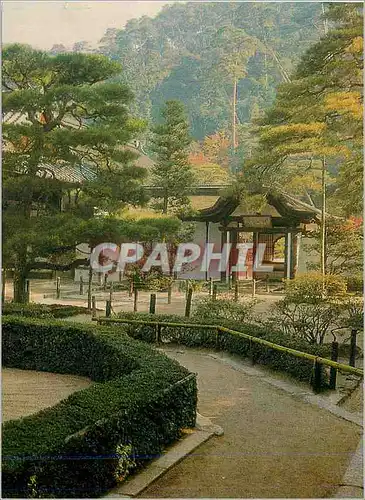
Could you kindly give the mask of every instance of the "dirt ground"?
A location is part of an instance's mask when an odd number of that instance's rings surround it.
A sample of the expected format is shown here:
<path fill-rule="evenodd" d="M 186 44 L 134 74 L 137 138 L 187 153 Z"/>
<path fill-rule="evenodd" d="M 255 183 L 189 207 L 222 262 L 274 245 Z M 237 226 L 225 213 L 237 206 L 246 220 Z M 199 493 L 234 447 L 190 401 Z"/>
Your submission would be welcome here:
<path fill-rule="evenodd" d="M 32 371 L 9 368 L 2 368 L 2 420 L 5 421 L 19 418 L 33 414 L 41 410 L 54 405 L 61 400 L 66 398 L 75 391 L 87 388 L 92 384 L 91 380 L 79 376 Z"/>
<path fill-rule="evenodd" d="M 84 295 L 79 295 L 79 284 L 69 279 L 61 281 L 61 298 L 56 300 L 56 285 L 55 281 L 45 280 L 31 280 L 30 287 L 30 300 L 34 302 L 48 304 L 63 304 L 79 306 L 87 306 L 87 285 L 84 286 Z M 185 293 L 173 291 L 171 305 L 167 302 L 167 292 L 156 292 L 156 313 L 174 314 L 181 315 L 185 315 Z M 256 295 L 256 304 L 253 309 L 254 316 L 263 318 L 268 315 L 272 306 L 283 297 L 280 293 L 266 293 L 262 291 Z M 129 297 L 128 291 L 115 291 L 113 294 L 112 308 L 115 313 L 123 311 L 133 311 L 133 297 Z M 109 300 L 109 292 L 105 292 L 99 287 L 95 287 L 93 294 L 96 298 L 96 304 L 97 308 L 105 311 L 106 300 Z M 138 297 L 138 312 L 148 312 L 151 292 L 140 291 Z M 11 280 L 7 280 L 6 285 L 5 296 L 6 300 L 12 300 L 13 294 L 13 284 Z M 349 344 L 349 332 L 337 332 L 339 342 Z M 198 299 L 203 298 L 208 296 L 207 292 L 193 293 L 192 312 Z M 364 340 L 363 332 L 359 332 L 357 339 L 357 345 L 362 348 Z M 250 299 L 251 296 L 249 287 L 242 297 Z M 332 342 L 333 338 L 329 333 L 324 342 Z M 363 360 L 359 358 L 356 363 L 356 366 L 362 366 Z M 341 359 L 341 362 L 348 363 L 348 359 Z M 233 300 L 234 294 L 232 289 L 231 297 Z"/>
<path fill-rule="evenodd" d="M 207 351 L 183 348 L 170 349 L 169 355 L 198 374 L 199 396 L 198 411 L 225 429 L 223 437 L 215 437 L 203 445 L 154 483 L 140 495 L 145 498 L 320 498 L 333 496 L 341 482 L 349 461 L 358 444 L 362 431 L 360 427 L 339 418 L 325 410 L 299 400 L 284 391 L 269 385 L 255 375 L 249 375 L 212 357 Z"/>
<path fill-rule="evenodd" d="M 83 296 L 79 294 L 79 285 L 71 280 L 61 283 L 61 299 L 56 299 L 55 282 L 43 280 L 31 280 L 30 287 L 30 301 L 39 303 L 50 304 L 58 303 L 62 304 L 82 306 L 87 306 L 87 288 L 85 284 Z M 184 315 L 185 311 L 185 293 L 173 291 L 171 305 L 167 302 L 167 292 L 155 292 L 157 297 L 156 304 L 156 313 L 164 313 Z M 113 294 L 113 308 L 114 312 L 127 311 L 133 311 L 133 297 L 130 297 L 127 291 L 115 291 Z M 263 294 L 257 296 L 257 303 L 254 309 L 256 314 L 265 314 L 275 302 L 282 297 L 276 294 Z M 145 291 L 140 291 L 138 295 L 138 312 L 148 312 L 151 292 Z M 96 299 L 96 307 L 105 310 L 105 304 L 109 297 L 109 292 L 105 292 L 98 287 L 92 292 Z M 6 284 L 5 298 L 9 302 L 13 297 L 13 282 L 8 280 Z M 207 292 L 193 293 L 192 310 L 198 298 L 208 297 Z M 247 292 L 244 296 L 250 299 L 251 295 Z M 234 294 L 233 289 L 231 293 L 232 299 Z"/>

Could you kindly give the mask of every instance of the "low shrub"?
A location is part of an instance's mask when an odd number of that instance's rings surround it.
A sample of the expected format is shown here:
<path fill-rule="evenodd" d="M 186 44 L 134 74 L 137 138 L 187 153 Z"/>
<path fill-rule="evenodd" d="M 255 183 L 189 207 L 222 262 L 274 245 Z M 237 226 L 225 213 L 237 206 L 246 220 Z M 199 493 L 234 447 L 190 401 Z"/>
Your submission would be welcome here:
<path fill-rule="evenodd" d="M 139 265 L 135 264 L 130 266 L 127 270 L 126 275 L 127 282 L 129 287 L 132 281 L 134 287 L 140 290 L 162 291 L 166 291 L 171 283 L 173 282 L 173 278 L 162 273 L 161 269 L 157 268 L 151 268 L 151 270 L 147 272 L 143 272 Z"/>
<path fill-rule="evenodd" d="M 301 339 L 295 339 L 276 328 L 245 322 L 239 322 L 228 319 L 207 318 L 203 319 L 198 317 L 186 318 L 180 316 L 142 313 L 124 313 L 118 313 L 117 317 L 134 320 L 147 321 L 154 321 L 185 324 L 199 324 L 212 325 L 212 329 L 183 326 L 163 326 L 161 330 L 163 342 L 169 342 L 181 344 L 191 347 L 204 347 L 213 348 L 217 347 L 217 330 L 214 326 L 218 325 L 256 337 L 261 338 L 280 345 L 323 357 L 330 357 L 330 350 L 328 346 L 313 345 Z M 239 355 L 243 357 L 252 357 L 256 363 L 267 365 L 271 368 L 285 372 L 297 379 L 304 381 L 310 381 L 312 374 L 313 362 L 255 344 L 250 345 L 248 340 L 233 334 L 220 332 L 219 337 L 219 348 L 233 354 Z M 148 342 L 156 342 L 156 327 L 152 325 L 130 324 L 125 324 L 125 330 L 130 337 Z M 327 370 L 323 369 L 322 386 L 326 386 L 328 382 Z"/>
<path fill-rule="evenodd" d="M 320 301 L 316 303 L 291 303 L 286 300 L 282 300 L 273 305 L 271 314 L 266 320 L 268 327 L 280 324 L 281 329 L 291 338 L 296 339 L 301 339 L 312 344 L 323 344 L 326 337 L 332 332 L 338 329 L 338 321 L 341 316 L 343 305 L 337 302 L 330 302 Z"/>
<path fill-rule="evenodd" d="M 327 275 L 323 277 L 321 273 L 313 273 L 296 276 L 294 279 L 285 281 L 285 300 L 292 303 L 316 303 L 316 302 L 328 299 L 340 299 L 347 293 L 347 285 L 344 277 L 337 275 Z"/>
<path fill-rule="evenodd" d="M 327 338 L 336 339 L 336 331 L 348 328 L 362 329 L 363 319 L 363 303 L 359 298 L 347 293 L 347 285 L 344 277 L 336 275 L 329 275 L 323 276 L 318 273 L 310 273 L 286 282 L 284 298 L 271 307 L 271 314 L 265 321 L 269 327 L 280 324 L 282 329 L 286 334 L 294 339 L 301 339 L 313 344 L 323 344 Z"/>
<path fill-rule="evenodd" d="M 204 321 L 207 319 L 226 319 L 238 322 L 245 321 L 251 315 L 253 307 L 257 301 L 253 300 L 247 300 L 239 302 L 234 302 L 231 300 L 223 298 L 217 298 L 215 301 L 210 298 L 199 299 L 196 305 L 194 312 L 193 317 Z"/>
<path fill-rule="evenodd" d="M 41 304 L 35 303 L 23 304 L 11 302 L 8 302 L 2 305 L 2 315 L 18 315 L 26 317 L 43 318 L 62 318 L 81 314 L 85 314 L 89 311 L 86 307 L 56 304 Z"/>
<path fill-rule="evenodd" d="M 201 292 L 206 289 L 209 285 L 210 284 L 206 281 L 190 279 L 185 279 L 187 280 L 179 280 L 178 284 L 178 288 L 179 292 L 187 292 L 188 289 L 192 289 L 194 293 Z"/>
<path fill-rule="evenodd" d="M 347 288 L 348 292 L 358 293 L 362 294 L 364 290 L 364 281 L 362 273 L 357 275 L 354 275 L 346 277 Z"/>
<path fill-rule="evenodd" d="M 142 466 L 147 460 L 160 454 L 163 448 L 181 436 L 181 429 L 195 425 L 197 394 L 195 377 L 176 362 L 146 345 L 129 338 L 122 328 L 109 328 L 7 316 L 3 320 L 3 366 L 76 374 L 90 377 L 95 383 L 89 388 L 74 393 L 53 407 L 24 418 L 6 422 L 3 427 L 2 460 L 2 489 L 4 497 L 87 498 L 100 496 L 126 476 L 129 470 Z"/>

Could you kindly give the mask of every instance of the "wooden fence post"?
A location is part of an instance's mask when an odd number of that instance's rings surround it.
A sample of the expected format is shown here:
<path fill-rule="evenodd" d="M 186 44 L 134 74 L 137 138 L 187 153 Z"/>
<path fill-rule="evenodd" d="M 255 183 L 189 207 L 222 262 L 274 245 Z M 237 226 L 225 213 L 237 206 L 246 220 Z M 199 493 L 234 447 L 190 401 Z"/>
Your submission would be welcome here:
<path fill-rule="evenodd" d="M 351 333 L 350 346 L 350 350 L 349 365 L 355 367 L 356 353 L 356 344 L 357 330 L 352 328 Z"/>
<path fill-rule="evenodd" d="M 186 302 L 185 313 L 185 317 L 190 317 L 192 301 L 192 295 L 193 291 L 192 288 L 189 288 Z"/>
<path fill-rule="evenodd" d="M 59 299 L 60 299 L 60 287 L 61 289 L 60 277 L 57 277 L 56 282 L 56 298 Z"/>
<path fill-rule="evenodd" d="M 26 280 L 26 289 L 27 303 L 31 302 L 30 301 L 30 280 Z"/>
<path fill-rule="evenodd" d="M 161 324 L 157 324 L 156 327 L 156 343 L 159 344 L 161 343 L 161 332 L 162 328 Z"/>
<path fill-rule="evenodd" d="M 111 315 L 111 302 L 112 301 L 108 300 L 106 302 L 106 317 L 110 317 Z"/>
<path fill-rule="evenodd" d="M 313 366 L 313 370 L 311 383 L 313 390 L 315 393 L 320 392 L 321 388 L 321 367 L 320 363 L 316 360 L 315 359 Z"/>
<path fill-rule="evenodd" d="M 171 304 L 172 290 L 172 283 L 169 283 L 168 288 L 167 303 L 170 304 Z"/>
<path fill-rule="evenodd" d="M 151 314 L 155 314 L 156 310 L 156 294 L 151 294 L 150 297 L 149 313 Z"/>
<path fill-rule="evenodd" d="M 2 272 L 2 295 L 1 293 L 2 299 L 2 303 L 6 302 L 5 301 L 6 283 L 6 269 L 3 269 Z"/>
<path fill-rule="evenodd" d="M 330 371 L 330 379 L 329 383 L 330 389 L 334 390 L 336 389 L 337 369 L 331 366 Z M 331 360 L 338 362 L 338 342 L 334 341 L 332 343 Z"/>
<path fill-rule="evenodd" d="M 239 285 L 237 279 L 235 282 L 235 286 L 234 299 L 237 303 L 239 299 Z"/>
<path fill-rule="evenodd" d="M 217 298 L 217 288 L 218 288 L 217 284 L 214 284 L 213 287 L 212 300 L 216 300 Z"/>
<path fill-rule="evenodd" d="M 80 274 L 80 295 L 83 295 L 84 293 L 84 285 L 83 278 Z"/>
<path fill-rule="evenodd" d="M 136 312 L 137 312 L 138 296 L 138 290 L 136 287 L 134 290 L 134 296 L 133 311 Z"/>
<path fill-rule="evenodd" d="M 96 297 L 94 296 L 91 297 L 91 301 L 92 307 L 91 305 L 92 311 L 92 317 L 96 317 Z"/>
<path fill-rule="evenodd" d="M 89 269 L 88 284 L 88 310 L 91 311 L 92 307 L 92 281 L 93 273 L 91 265 Z"/>
<path fill-rule="evenodd" d="M 256 280 L 254 277 L 252 280 L 252 297 L 254 298 L 256 295 Z"/>
<path fill-rule="evenodd" d="M 249 357 L 251 358 L 251 362 L 253 366 L 256 362 L 254 346 L 254 342 L 253 344 L 252 339 L 250 339 L 249 342 Z"/>
<path fill-rule="evenodd" d="M 219 350 L 220 348 L 220 331 L 219 327 L 217 327 L 216 332 L 216 349 Z"/>

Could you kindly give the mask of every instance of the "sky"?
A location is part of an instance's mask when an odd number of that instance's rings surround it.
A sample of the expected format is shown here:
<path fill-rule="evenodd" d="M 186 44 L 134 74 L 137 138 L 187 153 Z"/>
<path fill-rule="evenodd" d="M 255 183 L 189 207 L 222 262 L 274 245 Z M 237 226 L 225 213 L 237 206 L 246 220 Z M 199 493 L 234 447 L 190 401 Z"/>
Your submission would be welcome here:
<path fill-rule="evenodd" d="M 117 1 L 99 0 L 86 1 L 40 0 L 16 1 L 2 0 L 2 44 L 15 42 L 26 43 L 40 49 L 49 49 L 55 44 L 62 44 L 71 49 L 75 42 L 85 40 L 91 42 L 92 46 L 96 45 L 103 35 L 107 28 L 122 28 L 129 19 L 144 15 L 155 16 L 169 2 L 157 1 Z"/>

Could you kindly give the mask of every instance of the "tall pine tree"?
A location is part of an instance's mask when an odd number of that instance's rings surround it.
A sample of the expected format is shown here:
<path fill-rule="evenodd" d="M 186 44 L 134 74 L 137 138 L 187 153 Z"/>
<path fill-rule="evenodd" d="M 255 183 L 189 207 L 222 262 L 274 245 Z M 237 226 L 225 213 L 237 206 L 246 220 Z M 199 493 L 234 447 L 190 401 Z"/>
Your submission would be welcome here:
<path fill-rule="evenodd" d="M 304 55 L 290 83 L 283 84 L 279 88 L 275 104 L 266 114 L 259 133 L 260 141 L 258 152 L 252 163 L 255 169 L 259 168 L 267 184 L 281 186 L 287 185 L 288 168 L 291 175 L 302 175 L 304 180 L 323 160 L 331 173 L 336 175 L 341 172 L 335 187 L 345 215 L 358 214 L 362 209 L 362 71 L 363 67 L 362 54 L 363 35 L 362 26 L 362 13 L 359 4 L 332 4 L 324 15 L 329 24 L 329 32 Z M 351 188 L 351 203 L 347 198 Z"/>
<path fill-rule="evenodd" d="M 152 172 L 154 185 L 159 189 L 156 192 L 156 199 L 155 208 L 162 211 L 163 214 L 171 213 L 182 214 L 188 209 L 190 204 L 188 196 L 190 189 L 194 182 L 194 175 L 188 159 L 188 147 L 191 143 L 191 139 L 189 133 L 189 125 L 185 113 L 183 104 L 178 101 L 167 101 L 162 111 L 163 123 L 156 125 L 153 129 L 153 136 L 151 148 L 155 152 L 156 162 Z"/>

